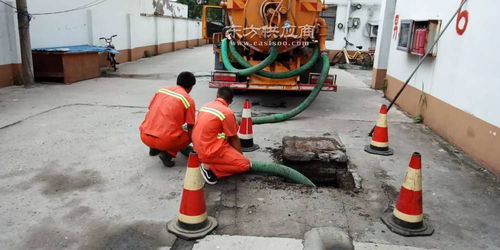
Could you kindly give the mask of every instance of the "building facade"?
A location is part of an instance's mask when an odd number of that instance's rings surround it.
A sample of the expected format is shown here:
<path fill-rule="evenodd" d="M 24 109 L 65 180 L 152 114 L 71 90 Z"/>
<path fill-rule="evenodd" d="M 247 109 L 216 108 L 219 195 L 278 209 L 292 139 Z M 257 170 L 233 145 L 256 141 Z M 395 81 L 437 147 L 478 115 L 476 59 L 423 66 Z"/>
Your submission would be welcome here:
<path fill-rule="evenodd" d="M 500 89 L 500 57 L 494 55 L 493 46 L 500 38 L 498 30 L 498 14 L 500 10 L 500 2 L 493 0 L 474 1 L 469 0 L 459 12 L 458 17 L 454 19 L 435 48 L 413 77 L 396 103 L 403 109 L 413 116 L 421 118 L 426 125 L 453 144 L 457 146 L 496 175 L 500 175 Z M 459 7 L 461 0 L 430 1 L 432 0 L 408 1 L 384 0 L 381 6 L 381 19 L 371 87 L 384 89 L 388 98 L 393 98 L 417 65 L 419 60 Z"/>
<path fill-rule="evenodd" d="M 375 48 L 377 37 L 380 12 L 380 0 L 326 0 L 325 2 L 329 8 L 322 13 L 322 17 L 327 21 L 328 27 L 328 34 L 326 44 L 327 49 L 331 51 L 330 56 L 343 48 L 346 44 L 344 38 L 355 45 L 353 46 L 348 46 L 347 50 L 351 51 L 356 50 L 356 46 L 362 46 L 361 50 L 366 51 Z"/>

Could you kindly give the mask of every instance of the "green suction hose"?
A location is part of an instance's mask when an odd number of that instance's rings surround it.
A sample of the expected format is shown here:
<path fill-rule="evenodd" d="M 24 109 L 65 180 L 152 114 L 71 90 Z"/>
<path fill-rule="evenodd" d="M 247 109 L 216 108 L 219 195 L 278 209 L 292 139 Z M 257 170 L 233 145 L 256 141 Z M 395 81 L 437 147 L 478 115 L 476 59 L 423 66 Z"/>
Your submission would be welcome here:
<path fill-rule="evenodd" d="M 320 77 L 318 82 L 314 88 L 305 100 L 298 106 L 291 110 L 284 113 L 276 114 L 267 116 L 255 117 L 252 118 L 252 123 L 257 124 L 274 123 L 284 121 L 294 117 L 299 114 L 307 108 L 308 108 L 316 98 L 321 90 L 328 75 L 330 66 L 328 56 L 324 53 L 321 58 L 322 58 L 322 68 Z M 241 120 L 238 118 L 238 122 Z"/>
<path fill-rule="evenodd" d="M 307 108 L 308 108 L 318 95 L 324 85 L 329 72 L 329 59 L 327 54 L 322 53 L 321 57 L 322 63 L 322 67 L 320 77 L 318 82 L 307 98 L 298 106 L 288 112 L 266 116 L 252 118 L 252 123 L 257 124 L 274 123 L 284 121 L 294 117 L 299 114 Z M 241 75 L 249 75 L 255 73 L 261 73 L 267 71 L 260 71 L 275 60 L 277 56 L 277 49 L 272 46 L 270 54 L 267 58 L 257 65 L 252 66 L 239 55 L 234 47 L 234 43 L 231 47 L 233 56 L 239 63 L 246 67 L 250 66 L 249 68 L 241 69 L 234 68 L 230 61 L 228 53 L 228 46 L 229 40 L 224 38 L 221 45 L 221 53 L 224 66 L 230 71 L 235 72 Z M 314 57 L 315 53 L 313 56 L 308 62 L 300 68 L 293 71 L 288 72 L 274 73 L 267 76 L 271 76 L 278 78 L 285 78 L 293 76 L 299 70 L 305 70 L 303 66 L 311 67 L 316 61 Z M 240 118 L 238 118 L 238 122 L 240 122 Z M 318 50 L 316 47 L 315 52 Z M 270 74 L 271 72 L 266 72 Z"/>
<path fill-rule="evenodd" d="M 227 38 L 222 41 L 221 48 L 222 60 L 224 65 L 226 69 L 232 72 L 238 73 L 240 75 L 245 76 L 253 74 L 258 71 L 266 67 L 275 61 L 278 55 L 277 49 L 275 47 L 271 47 L 269 56 L 258 64 L 254 66 L 249 67 L 245 69 L 238 69 L 233 66 L 230 61 L 228 53 L 227 54 L 228 48 L 228 40 Z"/>
<path fill-rule="evenodd" d="M 317 45 L 314 50 L 313 54 L 309 61 L 297 69 L 291 71 L 285 72 L 270 72 L 262 70 L 257 71 L 256 74 L 262 76 L 274 79 L 280 79 L 292 77 L 302 73 L 312 67 L 316 62 L 319 56 L 319 48 Z M 234 42 L 230 42 L 229 47 L 231 54 L 236 61 L 241 65 L 248 68 L 253 66 L 249 63 L 240 55 L 236 49 Z"/>
<path fill-rule="evenodd" d="M 283 177 L 294 182 L 310 186 L 315 187 L 314 183 L 306 177 L 297 171 L 293 169 L 283 165 L 275 163 L 269 162 L 262 162 L 252 161 L 252 165 L 249 171 L 254 172 L 266 173 Z"/>

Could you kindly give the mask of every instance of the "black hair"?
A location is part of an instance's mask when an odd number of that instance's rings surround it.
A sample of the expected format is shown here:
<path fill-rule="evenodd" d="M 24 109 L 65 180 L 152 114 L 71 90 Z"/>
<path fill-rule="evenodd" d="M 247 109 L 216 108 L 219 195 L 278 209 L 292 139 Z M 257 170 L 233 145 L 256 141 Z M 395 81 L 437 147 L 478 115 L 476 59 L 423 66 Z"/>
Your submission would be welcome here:
<path fill-rule="evenodd" d="M 177 85 L 184 87 L 186 89 L 192 88 L 196 83 L 196 79 L 192 72 L 185 72 L 180 73 L 177 78 Z"/>
<path fill-rule="evenodd" d="M 219 88 L 217 92 L 217 97 L 224 99 L 228 104 L 232 103 L 234 94 L 232 89 L 226 86 Z"/>

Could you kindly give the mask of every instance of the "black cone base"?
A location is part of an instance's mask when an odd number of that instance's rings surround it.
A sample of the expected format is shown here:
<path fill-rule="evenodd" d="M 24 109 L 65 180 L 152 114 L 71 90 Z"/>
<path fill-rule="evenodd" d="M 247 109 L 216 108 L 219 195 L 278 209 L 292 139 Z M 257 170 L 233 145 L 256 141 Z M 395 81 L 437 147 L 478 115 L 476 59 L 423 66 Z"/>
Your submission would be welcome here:
<path fill-rule="evenodd" d="M 258 145 L 253 143 L 253 139 L 240 139 L 241 147 L 243 152 L 252 152 L 260 148 Z"/>
<path fill-rule="evenodd" d="M 406 228 L 399 225 L 395 222 L 395 218 L 391 211 L 390 213 L 383 214 L 385 215 L 381 217 L 382 222 L 393 232 L 403 236 L 409 237 L 414 236 L 429 236 L 433 234 L 434 230 L 433 226 L 431 225 L 425 217 L 424 218 L 422 225 L 420 228 L 410 229 L 412 228 Z"/>
<path fill-rule="evenodd" d="M 382 155 L 386 156 L 393 155 L 393 150 L 391 148 L 387 148 L 387 150 L 380 150 L 374 149 L 370 146 L 372 145 L 366 145 L 364 149 L 367 152 L 373 154 Z"/>
<path fill-rule="evenodd" d="M 180 227 L 178 223 L 177 224 L 178 220 L 177 218 L 172 220 L 167 223 L 167 230 L 171 233 L 182 239 L 187 240 L 193 240 L 203 238 L 218 226 L 218 224 L 215 218 L 208 216 L 206 226 L 200 229 L 196 230 L 188 230 Z"/>
<path fill-rule="evenodd" d="M 250 147 L 243 147 L 242 145 L 242 151 L 245 152 L 252 152 L 260 148 L 259 145 L 255 144 L 254 144 Z"/>

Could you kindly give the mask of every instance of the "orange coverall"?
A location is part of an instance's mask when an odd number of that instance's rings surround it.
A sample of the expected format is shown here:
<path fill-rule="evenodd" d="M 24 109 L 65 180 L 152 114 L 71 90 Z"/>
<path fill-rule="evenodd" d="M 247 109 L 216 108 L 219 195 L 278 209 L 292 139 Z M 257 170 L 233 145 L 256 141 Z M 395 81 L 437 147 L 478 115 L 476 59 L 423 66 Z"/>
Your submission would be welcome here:
<path fill-rule="evenodd" d="M 175 157 L 179 151 L 187 146 L 191 142 L 187 130 L 183 129 L 183 124 L 194 125 L 195 121 L 195 103 L 182 86 L 169 86 L 160 88 L 151 101 L 149 106 L 149 110 L 145 117 L 145 119 L 140 126 L 140 134 L 142 142 L 149 147 L 164 151 Z"/>
<path fill-rule="evenodd" d="M 228 137 L 236 136 L 238 131 L 238 125 L 233 111 L 228 106 L 225 100 L 218 98 L 217 99 L 203 106 L 199 111 L 196 123 L 193 131 L 192 138 L 195 150 L 198 154 L 200 161 L 208 165 L 210 169 L 218 178 L 225 177 L 247 171 L 250 167 L 250 161 L 243 154 L 239 152 L 228 143 L 226 139 Z"/>

